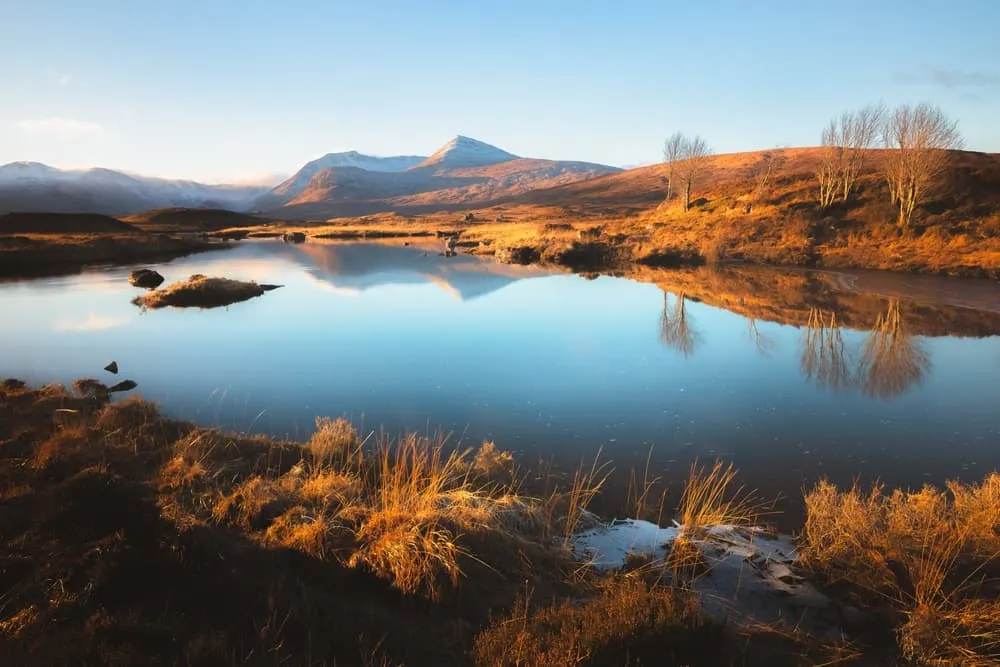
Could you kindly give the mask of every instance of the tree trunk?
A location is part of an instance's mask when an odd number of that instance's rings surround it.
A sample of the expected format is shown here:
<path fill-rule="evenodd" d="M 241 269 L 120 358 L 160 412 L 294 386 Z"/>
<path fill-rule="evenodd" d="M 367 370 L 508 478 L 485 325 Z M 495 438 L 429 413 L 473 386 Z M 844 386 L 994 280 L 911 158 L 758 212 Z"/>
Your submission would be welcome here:
<path fill-rule="evenodd" d="M 692 180 L 688 179 L 685 186 L 684 211 L 688 211 L 690 206 L 691 188 L 691 181 Z"/>

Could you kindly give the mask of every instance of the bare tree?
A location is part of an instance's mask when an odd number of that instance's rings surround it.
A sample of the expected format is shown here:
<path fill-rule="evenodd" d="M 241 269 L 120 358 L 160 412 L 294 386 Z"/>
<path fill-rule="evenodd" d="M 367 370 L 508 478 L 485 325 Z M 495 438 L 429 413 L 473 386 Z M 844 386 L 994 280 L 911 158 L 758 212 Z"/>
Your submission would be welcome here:
<path fill-rule="evenodd" d="M 690 317 L 686 312 L 686 297 L 684 293 L 677 294 L 672 308 L 669 303 L 668 292 L 664 291 L 664 299 L 660 322 L 660 337 L 663 344 L 679 351 L 686 357 L 691 355 L 700 340 L 700 335 L 693 329 Z"/>
<path fill-rule="evenodd" d="M 681 160 L 677 167 L 680 179 L 684 192 L 684 211 L 689 210 L 690 205 L 692 185 L 697 177 L 705 168 L 712 152 L 703 138 L 697 136 L 691 139 L 683 138 L 681 146 Z"/>
<path fill-rule="evenodd" d="M 878 138 L 886 112 L 882 104 L 869 105 L 855 112 L 849 112 L 842 115 L 840 120 L 841 136 L 846 153 L 842 164 L 841 179 L 841 199 L 847 202 L 863 170 L 868 151 L 873 147 Z"/>
<path fill-rule="evenodd" d="M 830 121 L 821 134 L 822 153 L 817 175 L 820 187 L 820 206 L 826 208 L 838 200 L 847 201 L 861 174 L 867 154 L 877 140 L 885 113 L 884 107 L 880 104 L 867 106 L 857 111 L 845 112 L 838 117 Z"/>
<path fill-rule="evenodd" d="M 753 188 L 748 197 L 750 204 L 748 204 L 745 212 L 749 213 L 751 209 L 751 204 L 760 200 L 766 191 L 771 179 L 772 175 L 780 168 L 784 161 L 784 156 L 773 151 L 765 151 L 761 156 L 760 160 L 750 169 L 750 173 L 753 184 Z"/>
<path fill-rule="evenodd" d="M 665 140 L 663 151 L 664 161 L 667 166 L 666 187 L 666 200 L 669 201 L 673 196 L 674 174 L 676 163 L 681 159 L 682 149 L 685 139 L 681 132 L 676 132 Z"/>
<path fill-rule="evenodd" d="M 898 225 L 903 226 L 908 224 L 917 205 L 925 201 L 929 192 L 948 167 L 949 156 L 947 151 L 962 147 L 962 139 L 957 127 L 957 122 L 948 118 L 938 107 L 924 103 L 916 106 L 904 105 L 896 108 L 883 124 L 883 142 L 889 150 L 884 163 L 885 176 L 889 186 L 892 202 L 899 207 Z"/>
<path fill-rule="evenodd" d="M 823 130 L 821 137 L 821 152 L 819 165 L 816 174 L 820 189 L 819 196 L 819 203 L 821 208 L 827 208 L 835 201 L 838 190 L 838 180 L 843 162 L 844 152 L 843 147 L 837 144 L 837 126 L 835 121 L 830 121 L 829 125 Z"/>

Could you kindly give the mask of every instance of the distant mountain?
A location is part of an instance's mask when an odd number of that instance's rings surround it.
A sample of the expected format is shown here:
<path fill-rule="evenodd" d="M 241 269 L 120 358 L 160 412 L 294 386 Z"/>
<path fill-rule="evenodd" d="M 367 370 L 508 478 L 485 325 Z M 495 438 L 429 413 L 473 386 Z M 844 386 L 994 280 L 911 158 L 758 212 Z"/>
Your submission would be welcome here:
<path fill-rule="evenodd" d="M 353 151 L 327 154 L 306 164 L 293 175 L 257 199 L 254 205 L 257 209 L 268 209 L 278 207 L 289 203 L 302 195 L 309 187 L 314 178 L 332 169 L 341 169 L 348 168 L 377 173 L 390 173 L 401 172 L 422 163 L 427 158 L 420 156 L 402 156 L 380 157 L 363 154 Z"/>
<path fill-rule="evenodd" d="M 380 157 L 352 151 L 327 154 L 306 164 L 288 179 L 273 187 L 258 185 L 208 185 L 191 181 L 143 177 L 109 169 L 61 170 L 35 162 L 17 162 L 0 166 L 0 212 L 94 213 L 115 216 L 128 216 L 153 209 L 223 209 L 239 212 L 263 213 L 278 219 L 323 219 L 395 210 L 414 212 L 478 207 L 518 197 L 535 190 L 549 189 L 620 172 L 618 168 L 599 164 L 520 157 L 489 144 L 461 135 L 450 140 L 428 157 L 407 155 Z"/>
<path fill-rule="evenodd" d="M 0 166 L 0 213 L 8 212 L 95 213 L 114 216 L 127 215 L 154 208 L 181 207 L 207 207 L 237 210 L 248 210 L 255 199 L 268 190 L 267 186 L 251 185 L 208 185 L 191 181 L 163 179 L 130 175 L 123 172 L 100 168 L 84 170 L 61 170 L 36 162 L 15 162 Z"/>
<path fill-rule="evenodd" d="M 466 208 L 520 195 L 535 189 L 553 187 L 622 171 L 615 167 L 590 163 L 523 158 L 486 143 L 464 136 L 456 136 L 425 159 L 411 157 L 373 158 L 361 156 L 370 160 L 386 160 L 391 162 L 375 162 L 379 169 L 366 168 L 361 160 L 344 161 L 343 154 L 329 155 L 309 163 L 293 176 L 256 201 L 253 209 L 286 219 L 350 216 L 389 210 L 431 210 L 443 208 Z"/>
<path fill-rule="evenodd" d="M 489 144 L 459 135 L 445 144 L 429 157 L 418 165 L 419 167 L 452 169 L 485 166 L 518 159 L 518 156 L 509 153 Z"/>

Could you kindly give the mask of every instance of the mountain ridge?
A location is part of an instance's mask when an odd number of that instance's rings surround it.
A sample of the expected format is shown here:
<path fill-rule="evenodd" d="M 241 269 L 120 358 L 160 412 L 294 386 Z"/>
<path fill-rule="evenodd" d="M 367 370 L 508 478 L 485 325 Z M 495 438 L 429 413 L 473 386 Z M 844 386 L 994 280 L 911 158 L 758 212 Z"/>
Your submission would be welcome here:
<path fill-rule="evenodd" d="M 255 202 L 253 210 L 288 219 L 338 217 L 392 210 L 399 207 L 447 207 L 481 205 L 495 199 L 516 196 L 534 189 L 554 187 L 620 171 L 617 167 L 588 162 L 547 160 L 519 156 L 482 141 L 457 134 L 428 157 L 405 169 L 373 171 L 321 158 L 308 163 L 294 175 Z M 398 161 L 398 157 L 376 159 Z"/>
<path fill-rule="evenodd" d="M 428 156 L 407 155 L 377 156 L 353 150 L 326 154 L 308 162 L 288 178 L 273 187 L 258 185 L 210 185 L 188 180 L 149 177 L 101 167 L 68 171 L 37 162 L 14 162 L 0 166 L 0 213 L 13 212 L 93 213 L 115 216 L 127 216 L 153 209 L 206 208 L 268 214 L 280 218 L 329 218 L 349 213 L 387 211 L 399 207 L 468 207 L 523 194 L 532 190 L 556 187 L 622 171 L 616 167 L 588 162 L 539 159 L 519 156 L 466 135 L 456 135 Z"/>

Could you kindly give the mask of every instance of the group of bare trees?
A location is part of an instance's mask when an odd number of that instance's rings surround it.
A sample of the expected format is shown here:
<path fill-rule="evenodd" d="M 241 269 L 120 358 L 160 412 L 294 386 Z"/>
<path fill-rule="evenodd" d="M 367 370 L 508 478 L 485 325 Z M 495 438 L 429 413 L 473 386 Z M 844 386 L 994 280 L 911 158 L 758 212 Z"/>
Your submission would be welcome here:
<path fill-rule="evenodd" d="M 839 201 L 848 201 L 863 171 L 868 151 L 879 146 L 886 149 L 881 164 L 881 171 L 888 185 L 892 204 L 898 208 L 898 225 L 904 226 L 909 224 L 916 206 L 926 200 L 931 189 L 947 169 L 948 151 L 962 147 L 962 140 L 955 121 L 950 119 L 937 107 L 928 104 L 902 105 L 889 112 L 882 104 L 867 106 L 858 111 L 847 112 L 832 120 L 822 132 L 822 155 L 816 174 L 819 185 L 819 204 L 824 209 Z"/>
<path fill-rule="evenodd" d="M 881 105 L 865 107 L 857 112 L 845 112 L 838 118 L 831 120 L 822 133 L 822 145 L 824 149 L 817 172 L 820 189 L 820 206 L 826 208 L 838 200 L 847 201 L 862 171 L 868 150 L 873 147 L 880 134 L 880 130 L 885 114 L 885 108 Z"/>
<path fill-rule="evenodd" d="M 923 103 L 916 105 L 902 105 L 890 111 L 882 104 L 866 106 L 858 110 L 845 112 L 828 123 L 821 135 L 822 154 L 815 173 L 819 186 L 819 206 L 825 209 L 837 202 L 848 202 L 865 170 L 869 152 L 875 148 L 886 149 L 880 161 L 882 174 L 887 182 L 892 203 L 898 210 L 898 225 L 904 226 L 909 224 L 917 206 L 923 203 L 948 166 L 948 151 L 963 146 L 957 123 L 935 106 Z M 676 190 L 681 195 L 684 211 L 690 210 L 693 184 L 707 167 L 712 151 L 701 136 L 690 137 L 677 132 L 664 141 L 663 158 L 666 168 L 666 201 L 672 200 Z M 755 187 L 751 200 L 766 186 L 776 160 L 774 153 L 768 153 L 765 160 L 754 173 Z"/>
<path fill-rule="evenodd" d="M 666 197 L 668 201 L 672 198 L 675 184 L 679 186 L 683 196 L 683 208 L 686 212 L 690 207 L 692 186 L 696 178 L 706 167 L 712 151 L 705 140 L 701 136 L 687 137 L 678 131 L 665 141 L 663 151 L 664 161 L 667 167 L 666 186 Z"/>

